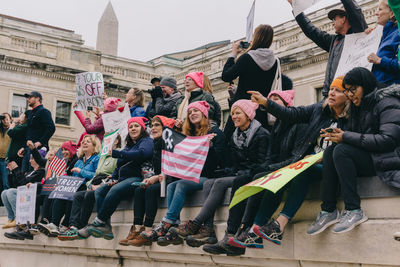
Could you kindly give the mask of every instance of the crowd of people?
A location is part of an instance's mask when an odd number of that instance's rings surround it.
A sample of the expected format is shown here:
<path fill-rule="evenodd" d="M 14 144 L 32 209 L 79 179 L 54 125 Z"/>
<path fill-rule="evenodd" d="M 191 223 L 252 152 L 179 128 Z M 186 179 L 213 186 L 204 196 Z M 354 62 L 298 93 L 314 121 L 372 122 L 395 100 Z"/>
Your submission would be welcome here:
<path fill-rule="evenodd" d="M 239 41 L 233 44 L 232 51 L 223 69 L 221 78 L 229 84 L 230 116 L 225 126 L 221 126 L 221 107 L 215 99 L 209 78 L 202 72 L 192 72 L 185 75 L 184 92 L 180 92 L 173 77 L 153 78 L 150 93 L 152 100 L 144 109 L 144 91 L 137 88 L 130 89 L 125 97 L 131 116 L 126 125 L 128 133 L 124 140 L 119 135 L 106 156 L 100 156 L 102 140 L 106 134 L 102 114 L 124 109 L 120 99 L 104 96 L 104 109 L 75 113 L 85 130 L 77 144 L 68 140 L 60 146 L 66 164 L 65 175 L 79 177 L 84 180 L 72 200 L 52 199 L 40 193 L 48 177 L 48 167 L 57 155 L 56 148 L 49 149 L 49 141 L 56 130 L 50 111 L 43 107 L 41 93 L 36 91 L 25 95 L 30 108 L 18 118 L 11 118 L 10 114 L 4 112 L 0 118 L 0 146 L 1 200 L 7 211 L 8 221 L 2 228 L 16 228 L 11 232 L 4 232 L 5 237 L 19 240 L 30 239 L 39 233 L 65 241 L 92 238 L 114 239 L 111 218 L 122 200 L 133 198 L 133 223 L 125 239 L 119 241 L 119 245 L 146 246 L 156 243 L 161 246 L 186 244 L 192 247 L 203 246 L 203 250 L 211 254 L 242 255 L 247 248 L 263 248 L 263 238 L 280 246 L 285 229 L 301 206 L 312 183 L 321 182 L 321 211 L 306 232 L 310 235 L 317 235 L 333 225 L 332 233 L 346 233 L 367 220 L 367 216 L 360 206 L 360 197 L 357 191 L 357 176 L 377 176 L 387 185 L 400 188 L 400 65 L 398 56 L 400 41 L 397 17 L 400 4 L 380 0 L 377 14 L 378 24 L 384 26 L 383 35 L 377 52 L 364 56 L 373 64 L 372 71 L 362 67 L 355 67 L 343 76 L 335 77 L 346 34 L 361 32 L 370 33 L 361 8 L 354 0 L 341 0 L 345 9 L 330 10 L 328 16 L 333 22 L 335 34 L 329 34 L 315 27 L 302 12 L 295 19 L 307 37 L 329 53 L 323 89 L 324 100 L 310 105 L 294 107 L 295 92 L 290 78 L 280 73 L 280 61 L 270 48 L 274 36 L 273 27 L 261 24 L 256 28 L 249 48 L 241 50 Z M 190 137 L 208 136 L 209 148 L 198 182 L 172 177 L 162 173 L 163 130 L 167 127 Z M 324 155 L 321 160 L 294 178 L 276 193 L 264 190 L 233 206 L 229 211 L 225 236 L 218 241 L 214 228 L 214 214 L 223 201 L 227 189 L 231 188 L 231 200 L 239 187 L 322 150 Z M 22 225 L 16 222 L 17 186 L 30 186 L 37 183 L 35 222 Z M 198 214 L 188 222 L 181 222 L 180 217 L 187 196 L 202 189 L 206 197 Z M 154 226 L 162 187 L 166 185 L 167 211 L 160 222 Z M 338 192 L 344 201 L 344 210 L 340 211 L 336 205 Z M 282 209 L 276 218 L 272 217 L 281 203 L 285 192 L 287 196 Z M 97 214 L 93 221 L 88 222 L 95 206 Z M 238 85 L 234 86 L 232 81 L 238 78 Z M 400 231 L 393 236 L 400 240 Z"/>

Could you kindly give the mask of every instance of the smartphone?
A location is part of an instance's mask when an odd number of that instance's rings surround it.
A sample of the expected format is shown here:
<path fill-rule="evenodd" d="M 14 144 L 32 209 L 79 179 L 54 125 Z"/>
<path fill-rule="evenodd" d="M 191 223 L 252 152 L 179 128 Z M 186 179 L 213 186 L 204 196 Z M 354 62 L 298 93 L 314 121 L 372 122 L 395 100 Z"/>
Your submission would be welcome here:
<path fill-rule="evenodd" d="M 140 187 L 141 186 L 146 186 L 146 183 L 142 182 L 134 182 L 130 184 L 132 185 L 130 186 L 136 186 Z"/>
<path fill-rule="evenodd" d="M 324 129 L 327 133 L 332 133 L 333 132 L 333 128 L 328 128 Z"/>
<path fill-rule="evenodd" d="M 89 111 L 93 111 L 93 107 L 92 106 L 88 106 L 87 109 Z"/>
<path fill-rule="evenodd" d="M 250 45 L 250 43 L 249 42 L 241 41 L 240 44 L 240 48 L 245 49 L 247 49 Z"/>

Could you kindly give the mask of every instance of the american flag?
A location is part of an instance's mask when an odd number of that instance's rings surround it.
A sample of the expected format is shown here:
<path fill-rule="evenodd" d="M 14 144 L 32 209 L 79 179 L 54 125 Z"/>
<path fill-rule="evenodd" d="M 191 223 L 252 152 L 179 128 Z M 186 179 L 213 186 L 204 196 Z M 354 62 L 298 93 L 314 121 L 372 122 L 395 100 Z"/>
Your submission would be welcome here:
<path fill-rule="evenodd" d="M 48 167 L 48 168 L 58 176 L 61 176 L 64 172 L 67 166 L 66 161 L 63 157 L 61 147 L 56 153 L 54 158 L 53 159 L 50 163 Z"/>
<path fill-rule="evenodd" d="M 187 137 L 166 127 L 163 131 L 163 138 L 165 145 L 164 149 L 162 151 L 162 172 L 163 174 L 199 183 L 199 179 L 209 151 L 209 146 L 208 135 L 196 137 L 189 136 Z"/>

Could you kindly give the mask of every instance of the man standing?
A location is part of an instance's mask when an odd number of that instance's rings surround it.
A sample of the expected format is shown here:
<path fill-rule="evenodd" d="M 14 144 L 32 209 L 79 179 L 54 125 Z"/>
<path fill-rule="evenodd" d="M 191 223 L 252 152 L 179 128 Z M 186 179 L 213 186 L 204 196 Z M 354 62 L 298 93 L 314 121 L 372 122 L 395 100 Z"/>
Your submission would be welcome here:
<path fill-rule="evenodd" d="M 329 53 L 329 56 L 326 70 L 324 84 L 322 91 L 323 96 L 327 97 L 330 85 L 335 78 L 334 76 L 336 72 L 341 55 L 344 43 L 345 35 L 348 34 L 363 32 L 368 27 L 360 6 L 353 0 L 341 0 L 341 1 L 345 9 L 333 9 L 328 14 L 328 18 L 332 20 L 335 31 L 336 34 L 329 34 L 326 32 L 321 30 L 313 25 L 303 12 L 296 16 L 295 18 L 305 35 L 309 38 L 321 48 Z M 287 1 L 292 5 L 292 0 Z"/>
<path fill-rule="evenodd" d="M 32 108 L 32 109 L 27 118 L 27 131 L 26 140 L 30 140 L 34 143 L 35 147 L 39 149 L 42 147 L 48 148 L 48 142 L 50 138 L 51 138 L 55 131 L 55 126 L 52 118 L 51 113 L 48 109 L 44 108 L 42 104 L 42 95 L 38 92 L 34 91 L 24 95 L 27 99 L 28 106 Z M 28 147 L 25 147 L 25 153 L 22 165 L 22 171 L 24 172 L 29 169 L 29 163 L 30 151 Z"/>

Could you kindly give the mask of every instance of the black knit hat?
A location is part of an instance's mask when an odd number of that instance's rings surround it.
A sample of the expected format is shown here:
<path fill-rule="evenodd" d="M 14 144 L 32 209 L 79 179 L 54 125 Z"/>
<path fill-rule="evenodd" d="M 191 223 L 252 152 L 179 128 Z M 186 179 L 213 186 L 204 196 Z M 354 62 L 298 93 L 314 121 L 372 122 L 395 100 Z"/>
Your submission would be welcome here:
<path fill-rule="evenodd" d="M 362 87 L 364 92 L 363 96 L 367 95 L 373 91 L 377 87 L 378 83 L 376 78 L 373 73 L 369 70 L 365 68 L 361 67 L 356 67 L 349 71 L 345 76 L 343 80 L 343 87 L 347 88 L 346 87 L 346 85 L 356 86 L 360 86 Z"/>

